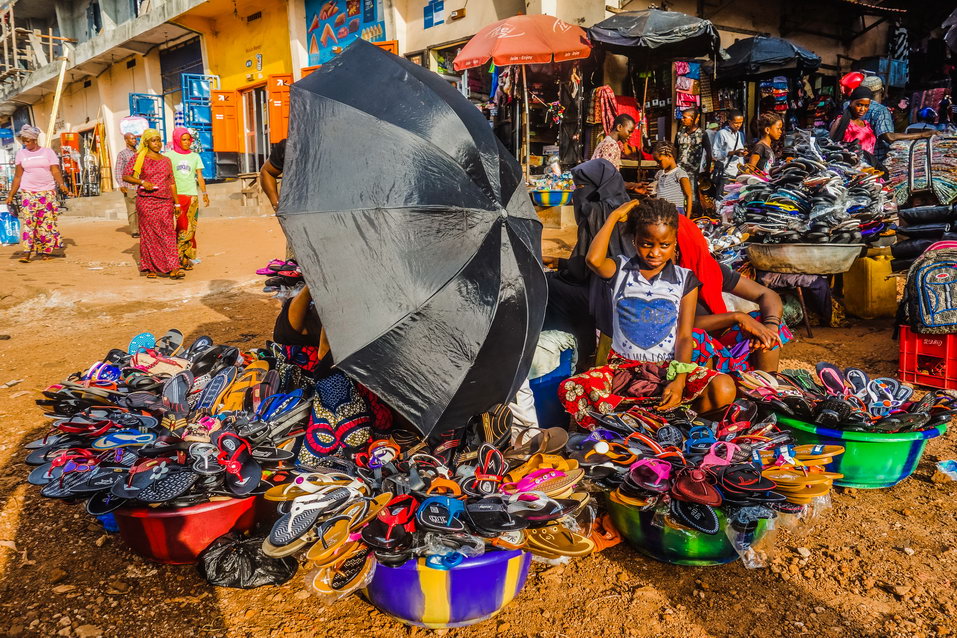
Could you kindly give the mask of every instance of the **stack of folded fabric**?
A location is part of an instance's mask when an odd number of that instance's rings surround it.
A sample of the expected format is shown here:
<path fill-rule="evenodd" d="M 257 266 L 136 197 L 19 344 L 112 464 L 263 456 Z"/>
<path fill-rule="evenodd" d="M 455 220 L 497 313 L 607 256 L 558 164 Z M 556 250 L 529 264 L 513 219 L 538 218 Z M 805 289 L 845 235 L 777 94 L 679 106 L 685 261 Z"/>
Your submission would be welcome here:
<path fill-rule="evenodd" d="M 940 203 L 949 204 L 957 202 L 957 137 L 953 136 L 936 135 L 930 138 L 897 141 L 892 144 L 885 162 L 888 172 L 887 183 L 898 204 L 903 205 L 908 201 L 912 194 L 927 191 L 932 192 Z"/>
<path fill-rule="evenodd" d="M 891 266 L 894 272 L 905 271 L 925 251 L 937 241 L 946 240 L 950 241 L 957 240 L 957 204 L 925 206 L 903 209 L 899 209 L 898 213 L 901 224 L 896 232 L 902 238 L 891 248 L 893 259 Z"/>
<path fill-rule="evenodd" d="M 854 151 L 842 144 L 827 140 L 818 141 L 807 131 L 799 131 L 795 136 L 795 146 L 786 150 L 787 160 L 772 167 L 767 175 L 743 174 L 726 187 L 727 194 L 720 206 L 723 216 L 728 215 L 757 241 L 765 243 L 826 243 L 847 244 L 872 242 L 887 231 L 887 224 L 895 216 L 895 207 L 886 201 L 879 171 L 863 163 Z"/>

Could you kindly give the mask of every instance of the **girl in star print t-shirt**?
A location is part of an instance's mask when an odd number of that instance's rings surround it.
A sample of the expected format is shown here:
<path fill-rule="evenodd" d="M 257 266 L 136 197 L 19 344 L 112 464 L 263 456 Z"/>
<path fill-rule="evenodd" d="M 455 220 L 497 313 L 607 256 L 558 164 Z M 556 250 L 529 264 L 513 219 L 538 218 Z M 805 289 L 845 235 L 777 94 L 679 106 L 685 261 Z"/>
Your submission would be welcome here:
<path fill-rule="evenodd" d="M 564 381 L 560 388 L 560 397 L 566 409 L 581 426 L 590 428 L 597 424 L 588 412 L 610 413 L 634 398 L 656 398 L 658 411 L 671 410 L 688 401 L 699 414 L 716 412 L 735 400 L 735 385 L 730 377 L 690 363 L 693 346 L 692 331 L 700 283 L 691 271 L 676 265 L 678 214 L 675 205 L 659 198 L 627 202 L 611 213 L 590 245 L 586 258 L 587 266 L 606 282 L 613 320 L 612 348 L 607 363 Z M 634 258 L 608 257 L 608 247 L 613 231 L 618 223 L 625 223 L 625 237 L 633 237 L 637 254 Z"/>

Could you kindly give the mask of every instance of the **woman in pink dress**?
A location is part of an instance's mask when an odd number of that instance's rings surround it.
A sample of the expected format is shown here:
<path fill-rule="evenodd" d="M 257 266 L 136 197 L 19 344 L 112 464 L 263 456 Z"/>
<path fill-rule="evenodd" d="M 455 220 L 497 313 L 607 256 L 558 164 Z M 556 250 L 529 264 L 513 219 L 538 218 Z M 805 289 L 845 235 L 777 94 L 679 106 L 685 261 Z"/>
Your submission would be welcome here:
<path fill-rule="evenodd" d="M 873 94 L 871 90 L 863 86 L 858 86 L 849 96 L 850 102 L 843 115 L 835 120 L 830 129 L 830 136 L 832 140 L 844 142 L 858 141 L 862 150 L 869 156 L 873 155 L 877 139 L 873 130 L 868 122 L 864 118 L 869 109 Z"/>
<path fill-rule="evenodd" d="M 174 279 L 182 278 L 184 274 L 179 261 L 175 223 L 180 206 L 178 202 L 171 161 L 160 153 L 163 143 L 159 132 L 155 129 L 147 129 L 141 136 L 139 151 L 128 163 L 124 171 L 124 181 L 137 186 L 136 205 L 140 229 L 140 271 L 148 273 L 146 278 L 155 278 L 162 273 Z"/>
<path fill-rule="evenodd" d="M 57 221 L 59 212 L 55 187 L 63 192 L 67 190 L 60 170 L 58 157 L 51 149 L 39 146 L 38 140 L 40 132 L 38 128 L 24 124 L 18 135 L 23 146 L 15 155 L 16 170 L 11 188 L 5 202 L 10 207 L 18 190 L 20 195 L 21 245 L 24 255 L 18 260 L 22 263 L 29 263 L 34 252 L 43 260 L 49 260 L 53 252 L 62 246 Z"/>

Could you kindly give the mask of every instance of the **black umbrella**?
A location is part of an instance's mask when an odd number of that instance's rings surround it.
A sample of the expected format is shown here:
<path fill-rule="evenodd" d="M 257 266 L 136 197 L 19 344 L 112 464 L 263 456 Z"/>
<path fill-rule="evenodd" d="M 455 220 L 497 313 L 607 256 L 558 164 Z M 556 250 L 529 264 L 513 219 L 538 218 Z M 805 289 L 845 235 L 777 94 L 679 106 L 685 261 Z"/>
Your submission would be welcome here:
<path fill-rule="evenodd" d="M 479 110 L 438 75 L 359 39 L 327 65 L 291 86 L 290 127 L 279 217 L 312 293 L 338 368 L 370 389 L 426 434 L 463 424 L 470 417 L 512 397 L 526 377 L 543 320 L 547 294 L 540 254 L 541 224 L 532 208 L 517 161 L 501 145 Z"/>
<path fill-rule="evenodd" d="M 588 29 L 588 34 L 593 44 L 600 46 L 611 52 L 626 55 L 641 62 L 667 60 L 677 57 L 694 57 L 717 54 L 720 44 L 719 35 L 710 21 L 681 13 L 654 9 L 640 11 L 622 12 L 600 22 Z"/>
<path fill-rule="evenodd" d="M 765 36 L 755 36 L 739 40 L 727 48 L 726 52 L 729 57 L 718 61 L 717 75 L 719 79 L 754 79 L 771 74 L 788 71 L 796 71 L 800 73 L 809 73 L 815 71 L 821 65 L 821 58 L 812 52 L 783 39 Z"/>

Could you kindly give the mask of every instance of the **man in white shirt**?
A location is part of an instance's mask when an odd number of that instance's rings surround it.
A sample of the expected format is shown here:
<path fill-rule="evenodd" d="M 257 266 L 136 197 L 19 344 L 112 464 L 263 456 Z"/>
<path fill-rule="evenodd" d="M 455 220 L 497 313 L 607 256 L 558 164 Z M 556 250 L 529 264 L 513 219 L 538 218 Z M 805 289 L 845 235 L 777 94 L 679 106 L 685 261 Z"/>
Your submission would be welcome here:
<path fill-rule="evenodd" d="M 726 179 L 734 179 L 737 175 L 744 158 L 747 153 L 744 136 L 742 129 L 744 121 L 743 114 L 739 111 L 733 110 L 729 112 L 727 123 L 715 133 L 712 148 L 712 156 L 715 162 L 720 162 L 724 167 L 723 174 Z"/>

